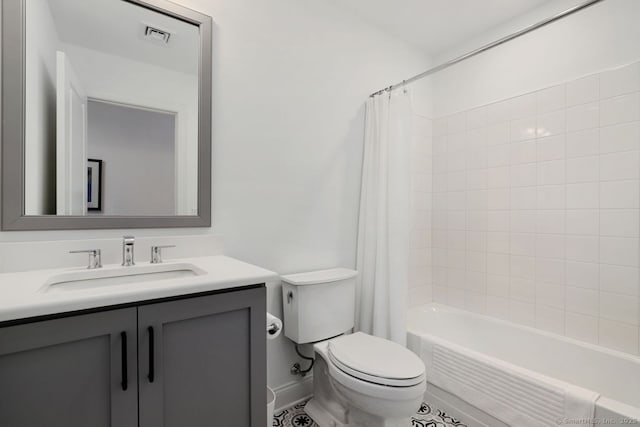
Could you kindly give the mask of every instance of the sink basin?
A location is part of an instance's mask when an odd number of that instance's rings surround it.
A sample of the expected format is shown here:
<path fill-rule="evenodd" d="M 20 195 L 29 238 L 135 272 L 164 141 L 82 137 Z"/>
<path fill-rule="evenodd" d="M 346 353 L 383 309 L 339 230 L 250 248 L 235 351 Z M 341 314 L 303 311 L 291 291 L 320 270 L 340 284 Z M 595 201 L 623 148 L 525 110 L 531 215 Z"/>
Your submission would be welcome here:
<path fill-rule="evenodd" d="M 151 281 L 166 280 L 204 275 L 204 271 L 191 264 L 185 263 L 178 263 L 174 264 L 162 264 L 100 269 L 70 272 L 57 275 L 50 278 L 39 291 L 44 292 L 62 292 L 93 289 L 120 285 L 141 283 Z"/>

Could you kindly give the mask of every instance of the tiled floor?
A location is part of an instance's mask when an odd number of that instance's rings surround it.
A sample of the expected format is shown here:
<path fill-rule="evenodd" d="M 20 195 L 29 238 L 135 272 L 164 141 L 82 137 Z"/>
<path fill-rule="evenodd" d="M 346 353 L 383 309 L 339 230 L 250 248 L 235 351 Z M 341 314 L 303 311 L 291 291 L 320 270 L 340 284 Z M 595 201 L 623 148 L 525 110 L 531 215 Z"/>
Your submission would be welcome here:
<path fill-rule="evenodd" d="M 423 403 L 417 414 L 412 417 L 411 424 L 406 427 L 466 427 L 466 425 L 450 417 L 443 412 L 437 409 L 432 407 L 427 403 Z M 312 421 L 310 417 L 305 414 L 304 409 L 306 402 L 304 402 L 282 411 L 274 415 L 273 427 L 318 427 L 318 425 Z"/>

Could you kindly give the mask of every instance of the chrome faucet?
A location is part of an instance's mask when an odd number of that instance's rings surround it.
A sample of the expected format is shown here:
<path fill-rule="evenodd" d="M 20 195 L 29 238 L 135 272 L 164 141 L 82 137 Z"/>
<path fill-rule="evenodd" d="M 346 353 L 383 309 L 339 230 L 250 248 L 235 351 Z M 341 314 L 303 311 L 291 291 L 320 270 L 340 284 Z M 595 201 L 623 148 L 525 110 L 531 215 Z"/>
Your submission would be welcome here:
<path fill-rule="evenodd" d="M 174 245 L 160 245 L 158 246 L 151 246 L 151 258 L 150 263 L 153 264 L 158 264 L 163 262 L 162 257 L 162 249 L 169 248 L 173 248 L 176 246 Z"/>
<path fill-rule="evenodd" d="M 134 236 L 123 236 L 123 259 L 122 266 L 131 266 L 135 265 L 134 248 L 135 240 Z"/>
<path fill-rule="evenodd" d="M 101 249 L 91 249 L 89 250 L 78 250 L 68 252 L 70 253 L 87 253 L 89 256 L 89 260 L 88 264 L 87 269 L 96 269 L 102 267 L 101 254 Z"/>

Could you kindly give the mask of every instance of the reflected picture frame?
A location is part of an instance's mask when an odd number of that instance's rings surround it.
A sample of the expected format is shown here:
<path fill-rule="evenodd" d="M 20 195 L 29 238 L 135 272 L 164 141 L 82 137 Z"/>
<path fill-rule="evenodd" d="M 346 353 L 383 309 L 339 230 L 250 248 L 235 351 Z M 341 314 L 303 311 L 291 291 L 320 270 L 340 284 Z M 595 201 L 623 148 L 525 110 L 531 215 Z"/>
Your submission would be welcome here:
<path fill-rule="evenodd" d="M 102 211 L 102 204 L 103 194 L 102 190 L 103 166 L 103 161 L 96 159 L 87 159 L 87 210 L 90 211 L 97 212 Z"/>

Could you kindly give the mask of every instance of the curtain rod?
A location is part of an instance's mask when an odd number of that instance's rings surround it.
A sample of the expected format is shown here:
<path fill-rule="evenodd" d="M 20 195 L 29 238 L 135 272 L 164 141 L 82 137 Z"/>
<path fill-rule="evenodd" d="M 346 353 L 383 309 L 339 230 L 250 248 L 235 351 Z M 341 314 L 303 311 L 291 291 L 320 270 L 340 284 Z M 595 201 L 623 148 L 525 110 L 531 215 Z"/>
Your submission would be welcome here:
<path fill-rule="evenodd" d="M 503 44 L 554 22 L 587 8 L 605 0 L 590 0 L 578 5 L 538 22 L 497 40 L 465 54 L 434 67 L 426 71 L 400 82 L 387 87 L 371 94 L 370 97 L 394 90 L 401 87 L 459 63 L 465 60 L 473 57 L 479 54 L 499 46 Z"/>

